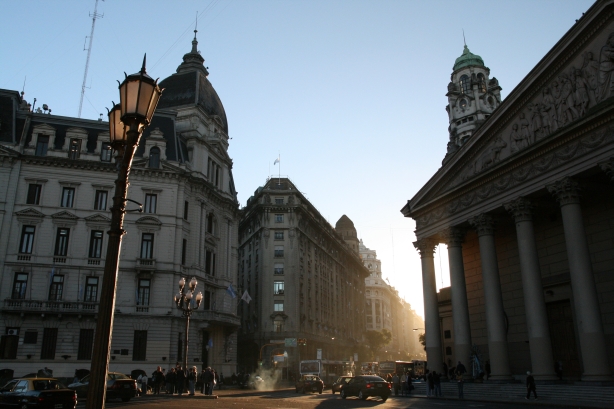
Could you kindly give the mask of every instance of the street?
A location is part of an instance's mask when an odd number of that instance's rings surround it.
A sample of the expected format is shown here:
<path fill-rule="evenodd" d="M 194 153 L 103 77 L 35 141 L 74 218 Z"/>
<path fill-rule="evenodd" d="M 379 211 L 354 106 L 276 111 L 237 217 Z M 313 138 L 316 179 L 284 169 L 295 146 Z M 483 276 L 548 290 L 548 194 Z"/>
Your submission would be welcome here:
<path fill-rule="evenodd" d="M 452 399 L 428 399 L 421 397 L 398 397 L 392 396 L 385 402 L 378 398 L 370 398 L 365 401 L 354 398 L 341 399 L 338 394 L 332 395 L 329 389 L 322 394 L 296 394 L 294 390 L 287 389 L 272 391 L 251 391 L 234 389 L 217 391 L 219 399 L 208 399 L 197 393 L 196 397 L 184 396 L 180 397 L 163 395 L 149 395 L 145 397 L 136 398 L 127 403 L 119 401 L 108 401 L 106 407 L 111 408 L 146 408 L 183 409 L 187 406 L 192 407 L 213 407 L 221 409 L 247 409 L 288 408 L 303 409 L 315 408 L 322 409 L 364 408 L 440 408 L 444 407 L 463 408 L 507 409 L 526 408 L 529 402 L 509 403 L 481 402 L 468 400 L 464 401 L 459 401 Z M 547 405 L 547 402 L 539 401 L 539 406 L 560 407 Z M 79 403 L 78 408 L 83 407 L 84 401 Z"/>

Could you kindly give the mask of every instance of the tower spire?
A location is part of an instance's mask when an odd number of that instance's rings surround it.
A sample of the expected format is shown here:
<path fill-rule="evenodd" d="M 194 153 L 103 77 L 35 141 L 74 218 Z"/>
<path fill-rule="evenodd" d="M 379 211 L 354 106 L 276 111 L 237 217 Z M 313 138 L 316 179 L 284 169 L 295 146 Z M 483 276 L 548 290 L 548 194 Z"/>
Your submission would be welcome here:
<path fill-rule="evenodd" d="M 196 13 L 195 25 L 194 34 L 194 38 L 192 42 L 192 48 L 191 52 L 193 53 L 197 53 L 197 44 L 198 46 L 197 35 L 196 37 L 198 30 L 197 31 L 198 15 L 198 10 Z"/>
<path fill-rule="evenodd" d="M 467 47 L 466 42 L 465 36 L 464 29 L 462 29 L 463 35 L 464 46 Z"/>

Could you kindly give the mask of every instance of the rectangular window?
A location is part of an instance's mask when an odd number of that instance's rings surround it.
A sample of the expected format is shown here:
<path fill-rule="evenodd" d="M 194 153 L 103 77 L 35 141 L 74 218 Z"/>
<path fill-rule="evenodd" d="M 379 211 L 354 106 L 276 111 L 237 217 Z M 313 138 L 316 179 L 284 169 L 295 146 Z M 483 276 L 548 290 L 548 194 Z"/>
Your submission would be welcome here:
<path fill-rule="evenodd" d="M 97 300 L 98 280 L 99 282 L 98 277 L 87 277 L 86 280 L 84 302 L 96 302 Z"/>
<path fill-rule="evenodd" d="M 284 219 L 284 215 L 282 214 L 276 214 L 275 217 L 275 222 L 278 223 L 283 223 Z"/>
<path fill-rule="evenodd" d="M 25 225 L 22 229 L 21 241 L 20 242 L 19 253 L 30 254 L 32 253 L 35 230 L 35 226 L 29 226 Z"/>
<path fill-rule="evenodd" d="M 70 230 L 66 228 L 57 228 L 56 241 L 54 256 L 61 256 L 65 257 L 67 254 Z"/>
<path fill-rule="evenodd" d="M 28 279 L 28 274 L 26 273 L 17 272 L 14 277 L 14 281 L 11 299 L 25 299 Z"/>
<path fill-rule="evenodd" d="M 24 344 L 37 344 L 38 332 L 34 330 L 26 330 L 24 334 Z"/>
<path fill-rule="evenodd" d="M 40 359 L 55 359 L 58 330 L 57 328 L 44 328 L 42 346 Z"/>
<path fill-rule="evenodd" d="M 211 292 L 209 291 L 205 291 L 204 296 L 204 301 L 203 299 L 204 306 L 203 310 L 210 310 L 211 308 Z"/>
<path fill-rule="evenodd" d="M 274 235 L 274 239 L 277 240 L 283 240 L 284 238 L 284 232 L 282 231 L 275 231 Z"/>
<path fill-rule="evenodd" d="M 146 361 L 147 336 L 147 330 L 134 330 L 133 353 L 133 361 Z"/>
<path fill-rule="evenodd" d="M 206 274 L 214 276 L 215 274 L 215 253 L 209 250 L 206 251 L 205 264 L 205 272 Z"/>
<path fill-rule="evenodd" d="M 284 273 L 284 264 L 282 263 L 275 263 L 274 266 L 274 274 L 277 275 L 283 275 Z"/>
<path fill-rule="evenodd" d="M 277 295 L 283 295 L 284 293 L 284 281 L 274 281 L 274 294 Z"/>
<path fill-rule="evenodd" d="M 75 188 L 65 187 L 64 187 L 62 191 L 61 206 L 62 207 L 72 208 L 73 206 L 74 199 L 75 193 Z"/>
<path fill-rule="evenodd" d="M 5 335 L 0 337 L 0 359 L 16 359 L 19 341 L 19 328 L 9 328 L 7 327 L 5 331 Z"/>
<path fill-rule="evenodd" d="M 95 197 L 94 209 L 97 210 L 106 210 L 107 206 L 107 202 L 108 192 L 104 190 L 96 190 Z"/>
<path fill-rule="evenodd" d="M 187 244 L 187 239 L 183 239 L 182 244 L 181 263 L 182 265 L 186 265 Z"/>
<path fill-rule="evenodd" d="M 183 219 L 186 220 L 188 219 L 189 203 L 190 202 L 186 201 L 185 200 L 184 205 Z"/>
<path fill-rule="evenodd" d="M 72 139 L 71 138 L 69 147 L 68 158 L 74 160 L 79 159 L 80 155 L 81 145 L 81 140 L 79 139 Z"/>
<path fill-rule="evenodd" d="M 38 136 L 35 154 L 37 156 L 46 156 L 48 148 L 49 142 L 49 136 L 39 134 Z"/>
<path fill-rule="evenodd" d="M 284 301 L 276 300 L 274 302 L 274 311 L 284 311 Z"/>
<path fill-rule="evenodd" d="M 447 348 L 446 346 L 446 355 L 452 355 L 452 348 L 448 346 Z"/>
<path fill-rule="evenodd" d="M 145 199 L 144 212 L 147 213 L 156 213 L 157 198 L 157 194 L 147 194 L 145 195 Z"/>
<path fill-rule="evenodd" d="M 149 304 L 150 292 L 150 280 L 148 279 L 141 279 L 139 280 L 138 289 L 138 296 L 137 305 L 144 306 L 148 306 Z"/>
<path fill-rule="evenodd" d="M 450 339 L 451 337 L 451 331 L 449 330 L 445 330 L 444 333 L 444 338 L 446 339 Z"/>
<path fill-rule="evenodd" d="M 153 253 L 154 235 L 150 233 L 143 233 L 142 238 L 142 242 L 140 258 L 143 259 L 153 259 Z"/>
<path fill-rule="evenodd" d="M 93 230 L 91 233 L 90 243 L 89 250 L 89 258 L 101 258 L 102 247 L 103 241 L 103 231 Z"/>
<path fill-rule="evenodd" d="M 101 161 L 106 162 L 111 162 L 112 158 L 112 148 L 110 143 L 103 143 L 101 147 Z"/>
<path fill-rule="evenodd" d="M 49 301 L 58 301 L 62 300 L 63 291 L 64 277 L 63 275 L 53 275 L 51 281 L 49 293 Z"/>
<path fill-rule="evenodd" d="M 80 329 L 78 349 L 77 356 L 77 360 L 90 360 L 92 356 L 93 345 L 94 341 L 94 329 Z"/>
<path fill-rule="evenodd" d="M 274 251 L 274 257 L 283 257 L 284 255 L 284 246 L 275 246 Z"/>
<path fill-rule="evenodd" d="M 282 198 L 275 198 L 275 204 L 281 205 L 284 204 L 284 199 Z"/>
<path fill-rule="evenodd" d="M 26 200 L 26 204 L 28 204 L 39 205 L 42 188 L 42 185 L 38 184 L 29 184 L 28 187 L 28 191 Z"/>

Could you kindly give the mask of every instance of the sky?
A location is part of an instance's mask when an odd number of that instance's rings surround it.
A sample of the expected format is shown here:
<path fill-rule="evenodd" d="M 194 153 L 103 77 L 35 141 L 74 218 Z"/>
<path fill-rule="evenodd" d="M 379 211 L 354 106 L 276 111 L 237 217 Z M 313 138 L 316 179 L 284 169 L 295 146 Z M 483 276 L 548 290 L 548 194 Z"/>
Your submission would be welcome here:
<path fill-rule="evenodd" d="M 117 81 L 139 70 L 146 52 L 148 74 L 161 80 L 173 74 L 185 53 L 189 52 L 198 14 L 198 47 L 210 72 L 209 79 L 222 100 L 228 119 L 233 174 L 241 205 L 272 175 L 287 176 L 333 226 L 344 213 L 351 219 L 366 247 L 377 251 L 383 274 L 420 315 L 424 315 L 420 258 L 413 246 L 415 223 L 399 211 L 441 166 L 448 139 L 447 88 L 455 59 L 463 52 L 463 34 L 470 51 L 481 56 L 501 85 L 504 99 L 592 4 L 592 0 L 516 0 L 512 1 L 374 0 L 99 0 L 81 117 L 95 120 L 118 100 Z M 95 0 L 0 0 L 0 89 L 25 90 L 26 101 L 47 104 L 54 115 L 78 116 Z M 438 286 L 449 286 L 447 248 L 441 245 L 435 256 Z M 272 165 L 279 156 L 280 166 Z"/>

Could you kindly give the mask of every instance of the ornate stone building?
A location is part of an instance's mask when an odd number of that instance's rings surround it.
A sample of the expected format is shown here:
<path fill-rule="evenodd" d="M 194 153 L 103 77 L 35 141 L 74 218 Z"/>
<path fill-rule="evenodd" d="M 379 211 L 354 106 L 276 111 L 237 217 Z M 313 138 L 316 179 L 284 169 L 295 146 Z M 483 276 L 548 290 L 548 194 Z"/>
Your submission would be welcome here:
<path fill-rule="evenodd" d="M 597 1 L 574 25 L 484 122 L 471 131 L 471 135 L 449 151 L 444 164 L 401 210 L 416 221 L 416 247 L 421 254 L 426 324 L 428 366 L 439 371 L 443 362 L 439 313 L 434 274 L 433 252 L 437 243 L 447 243 L 450 263 L 451 290 L 455 359 L 468 362 L 471 345 L 478 345 L 485 359 L 490 359 L 493 379 L 505 380 L 531 369 L 537 379 L 555 379 L 555 362 L 562 361 L 564 378 L 592 381 L 609 380 L 614 361 L 614 278 L 612 267 L 614 259 L 614 179 L 614 1 Z M 475 92 L 482 84 L 477 78 L 466 91 L 460 82 L 448 87 L 459 92 Z M 475 58 L 463 70 L 479 72 L 484 69 L 481 59 Z"/>
<path fill-rule="evenodd" d="M 164 92 L 152 122 L 143 135 L 130 175 L 129 200 L 143 204 L 143 213 L 135 212 L 137 205 L 129 201 L 119 269 L 110 369 L 126 373 L 138 368 L 151 372 L 159 365 L 167 368 L 182 360 L 185 320 L 172 302 L 181 277 L 196 277 L 204 297 L 203 306 L 191 316 L 189 363 L 200 366 L 210 365 L 228 374 L 236 370 L 236 337 L 239 320 L 226 288 L 236 282 L 237 256 L 238 203 L 232 176 L 232 161 L 228 155 L 228 125 L 222 104 L 208 79 L 195 37 L 177 72 L 161 82 Z M 16 91 L 0 90 L 0 253 L 0 359 L 19 376 L 45 367 L 53 368 L 55 376 L 72 376 L 76 368 L 89 368 L 105 260 L 111 201 L 117 174 L 109 144 L 108 123 L 54 115 L 30 107 Z"/>
<path fill-rule="evenodd" d="M 239 293 L 248 292 L 252 299 L 250 303 L 241 302 L 240 369 L 250 371 L 256 368 L 261 358 L 264 367 L 271 367 L 273 355 L 288 354 L 288 370 L 297 374 L 299 360 L 317 359 L 317 350 L 321 349 L 323 359 L 349 361 L 355 346 L 362 342 L 365 325 L 364 314 L 364 280 L 369 274 L 359 258 L 356 232 L 336 231 L 288 178 L 271 178 L 250 197 L 242 213 L 239 229 Z M 283 345 L 286 338 L 306 338 L 306 346 L 287 347 Z M 343 240 L 348 237 L 356 242 L 354 249 Z M 341 226 L 347 217 L 343 216 L 337 226 Z"/>

